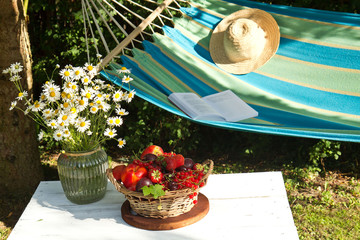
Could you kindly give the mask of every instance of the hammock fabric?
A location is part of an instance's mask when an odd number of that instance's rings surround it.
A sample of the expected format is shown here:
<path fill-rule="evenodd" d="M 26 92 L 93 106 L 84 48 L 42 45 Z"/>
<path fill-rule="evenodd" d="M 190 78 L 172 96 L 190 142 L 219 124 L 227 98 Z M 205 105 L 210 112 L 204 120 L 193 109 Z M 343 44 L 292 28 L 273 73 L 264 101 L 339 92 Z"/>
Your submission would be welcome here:
<path fill-rule="evenodd" d="M 121 55 L 122 65 L 130 69 L 134 80 L 130 83 L 135 89 L 138 96 L 170 112 L 193 121 L 181 111 L 168 101 L 167 96 L 173 92 L 193 92 L 203 96 L 230 89 L 260 113 L 258 117 L 234 123 L 211 121 L 194 121 L 202 124 L 233 130 L 343 141 L 360 142 L 360 17 L 356 14 L 343 13 L 291 7 L 238 0 L 192 0 L 190 7 L 181 9 L 183 17 L 174 19 L 175 27 L 163 26 L 164 35 L 153 33 L 153 42 L 143 41 L 144 50 L 133 49 L 133 57 Z M 223 71 L 214 64 L 210 56 L 208 48 L 212 31 L 224 16 L 245 8 L 258 8 L 269 12 L 276 20 L 280 28 L 281 37 L 279 49 L 274 57 L 267 63 L 252 73 L 241 75 L 233 75 Z M 111 62 L 109 69 L 101 74 L 118 85 L 122 84 L 116 73 L 121 66 Z"/>

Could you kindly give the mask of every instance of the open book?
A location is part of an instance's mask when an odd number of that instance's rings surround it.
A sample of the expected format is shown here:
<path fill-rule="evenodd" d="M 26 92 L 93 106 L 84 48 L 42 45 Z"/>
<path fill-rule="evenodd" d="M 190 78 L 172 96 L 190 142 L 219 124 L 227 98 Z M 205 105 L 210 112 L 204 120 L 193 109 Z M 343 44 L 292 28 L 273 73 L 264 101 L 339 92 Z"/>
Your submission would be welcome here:
<path fill-rule="evenodd" d="M 192 118 L 198 120 L 207 120 L 222 121 L 235 122 L 254 117 L 258 116 L 258 112 L 253 109 L 230 90 L 225 91 L 207 96 L 202 98 L 197 95 L 193 93 L 173 93 L 167 98 L 185 113 Z"/>

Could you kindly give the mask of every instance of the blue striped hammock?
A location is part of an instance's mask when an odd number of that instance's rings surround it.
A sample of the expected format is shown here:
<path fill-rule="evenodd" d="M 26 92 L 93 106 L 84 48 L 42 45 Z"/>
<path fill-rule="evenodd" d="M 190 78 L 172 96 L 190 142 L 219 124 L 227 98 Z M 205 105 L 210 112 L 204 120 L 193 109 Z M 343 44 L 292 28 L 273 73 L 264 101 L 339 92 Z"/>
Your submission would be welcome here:
<path fill-rule="evenodd" d="M 163 26 L 164 35 L 157 33 L 153 34 L 153 41 L 143 41 L 144 50 L 134 48 L 132 57 L 121 55 L 122 64 L 111 63 L 106 72 L 101 74 L 120 86 L 122 81 L 116 76 L 116 70 L 122 66 L 131 69 L 133 80 L 131 84 L 139 97 L 172 113 L 198 123 L 220 128 L 261 133 L 355 142 L 360 142 L 360 17 L 356 14 L 343 13 L 265 4 L 242 0 L 192 0 L 190 7 L 180 9 L 185 16 L 174 19 L 175 27 Z M 279 49 L 274 57 L 264 65 L 253 72 L 243 75 L 232 75 L 218 68 L 211 59 L 208 48 L 211 32 L 224 17 L 244 8 L 257 8 L 269 12 L 276 20 L 280 28 L 281 37 Z M 199 121 L 193 120 L 167 100 L 167 96 L 173 92 L 193 92 L 203 96 L 226 90 L 230 89 L 259 113 L 258 117 L 237 122 Z"/>

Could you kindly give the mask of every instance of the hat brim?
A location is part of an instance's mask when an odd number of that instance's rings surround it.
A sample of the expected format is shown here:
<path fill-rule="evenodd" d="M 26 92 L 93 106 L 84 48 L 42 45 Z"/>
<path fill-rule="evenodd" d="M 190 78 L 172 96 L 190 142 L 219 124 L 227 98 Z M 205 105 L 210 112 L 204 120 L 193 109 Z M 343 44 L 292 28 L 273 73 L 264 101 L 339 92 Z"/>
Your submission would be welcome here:
<path fill-rule="evenodd" d="M 248 9 L 240 10 L 224 18 L 215 28 L 211 36 L 209 47 L 210 54 L 215 64 L 219 67 L 228 72 L 235 74 L 245 74 L 253 71 L 267 62 L 276 52 L 279 46 L 280 38 L 280 33 L 278 25 L 274 18 L 268 13 L 262 10 L 250 8 L 252 9 Z M 240 18 L 244 18 L 252 20 L 262 28 L 265 33 L 266 43 L 263 52 L 255 59 L 250 59 L 243 61 L 234 63 L 229 60 L 225 53 L 224 44 L 224 40 L 225 32 L 230 24 L 235 20 Z"/>

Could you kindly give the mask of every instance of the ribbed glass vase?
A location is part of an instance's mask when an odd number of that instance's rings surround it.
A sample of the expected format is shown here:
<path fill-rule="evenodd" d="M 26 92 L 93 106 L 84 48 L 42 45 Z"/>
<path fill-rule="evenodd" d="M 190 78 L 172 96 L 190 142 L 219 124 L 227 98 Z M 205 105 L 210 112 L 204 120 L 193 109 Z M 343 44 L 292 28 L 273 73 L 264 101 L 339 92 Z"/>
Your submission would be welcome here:
<path fill-rule="evenodd" d="M 106 192 L 107 183 L 106 170 L 108 167 L 107 155 L 101 147 L 97 147 L 92 150 L 84 152 L 69 152 L 61 153 L 58 159 L 57 168 L 62 187 L 67 198 L 72 202 L 78 204 L 86 204 L 98 201 L 103 198 Z"/>

